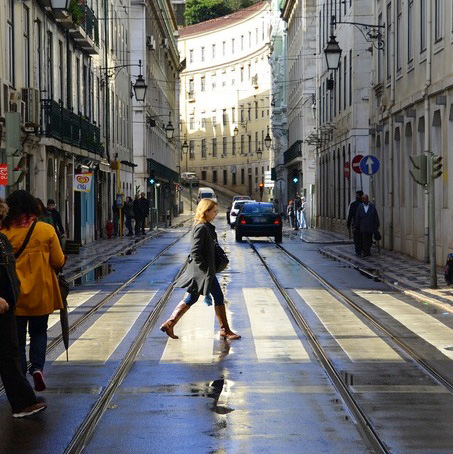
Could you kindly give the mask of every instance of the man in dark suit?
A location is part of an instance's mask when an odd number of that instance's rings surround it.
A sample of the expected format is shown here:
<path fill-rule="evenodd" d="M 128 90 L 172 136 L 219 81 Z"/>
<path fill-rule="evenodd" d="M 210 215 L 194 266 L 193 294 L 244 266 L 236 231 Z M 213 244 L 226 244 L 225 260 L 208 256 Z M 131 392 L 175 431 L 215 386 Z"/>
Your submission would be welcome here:
<path fill-rule="evenodd" d="M 357 255 L 361 255 L 362 248 L 361 244 L 362 242 L 360 232 L 358 227 L 355 223 L 355 217 L 357 210 L 357 208 L 361 205 L 362 201 L 363 191 L 359 190 L 356 193 L 356 197 L 355 201 L 351 202 L 348 215 L 347 222 L 347 227 L 349 231 L 352 228 L 353 237 L 355 246 L 355 251 Z"/>
<path fill-rule="evenodd" d="M 363 203 L 357 208 L 355 218 L 355 225 L 359 228 L 362 241 L 363 256 L 371 256 L 371 249 L 373 234 L 379 230 L 380 223 L 377 211 L 375 206 L 369 202 L 368 195 L 364 194 L 362 198 Z"/>

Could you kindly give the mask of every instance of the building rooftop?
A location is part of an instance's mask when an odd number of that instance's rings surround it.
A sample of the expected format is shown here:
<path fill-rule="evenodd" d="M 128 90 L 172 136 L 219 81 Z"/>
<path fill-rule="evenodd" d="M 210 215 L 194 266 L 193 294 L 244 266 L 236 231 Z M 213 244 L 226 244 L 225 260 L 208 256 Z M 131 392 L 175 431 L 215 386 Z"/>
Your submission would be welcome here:
<path fill-rule="evenodd" d="M 179 29 L 179 34 L 180 38 L 192 35 L 201 34 L 209 31 L 228 26 L 245 19 L 248 17 L 253 15 L 260 10 L 268 3 L 263 1 L 255 4 L 247 8 L 242 9 L 228 15 L 212 19 Z"/>

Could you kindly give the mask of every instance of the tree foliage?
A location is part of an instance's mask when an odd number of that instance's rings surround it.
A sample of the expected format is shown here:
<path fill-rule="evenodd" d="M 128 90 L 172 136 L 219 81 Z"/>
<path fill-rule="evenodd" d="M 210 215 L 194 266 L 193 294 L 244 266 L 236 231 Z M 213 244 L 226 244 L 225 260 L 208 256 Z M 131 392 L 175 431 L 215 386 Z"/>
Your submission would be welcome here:
<path fill-rule="evenodd" d="M 238 10 L 250 6 L 257 1 L 252 0 L 186 0 L 185 17 L 186 25 L 191 25 L 226 15 Z"/>

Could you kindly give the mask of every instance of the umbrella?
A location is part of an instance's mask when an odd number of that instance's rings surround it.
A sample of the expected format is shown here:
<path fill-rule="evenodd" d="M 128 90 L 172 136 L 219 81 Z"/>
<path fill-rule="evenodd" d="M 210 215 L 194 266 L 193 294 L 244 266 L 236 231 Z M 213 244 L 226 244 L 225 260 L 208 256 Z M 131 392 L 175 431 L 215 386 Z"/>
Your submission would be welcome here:
<path fill-rule="evenodd" d="M 63 302 L 63 308 L 60 309 L 60 322 L 62 330 L 62 335 L 63 341 L 66 351 L 67 362 L 69 360 L 68 356 L 69 340 L 69 332 L 68 311 L 68 307 L 67 298 L 69 291 L 69 284 L 65 277 L 62 273 L 58 273 L 58 281 Z"/>

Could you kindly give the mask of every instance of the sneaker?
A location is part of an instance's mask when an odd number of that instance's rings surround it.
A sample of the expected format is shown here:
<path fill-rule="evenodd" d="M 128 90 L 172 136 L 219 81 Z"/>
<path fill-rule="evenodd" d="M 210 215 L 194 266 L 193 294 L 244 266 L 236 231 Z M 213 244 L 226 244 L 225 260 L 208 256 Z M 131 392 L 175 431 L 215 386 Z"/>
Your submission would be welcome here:
<path fill-rule="evenodd" d="M 39 370 L 35 370 L 32 374 L 34 382 L 34 389 L 39 392 L 44 390 L 46 389 L 46 385 L 44 379 L 43 373 Z"/>
<path fill-rule="evenodd" d="M 14 413 L 13 412 L 13 417 L 16 418 L 22 418 L 30 416 L 39 413 L 43 411 L 47 408 L 47 404 L 43 402 L 38 402 L 18 412 Z"/>

